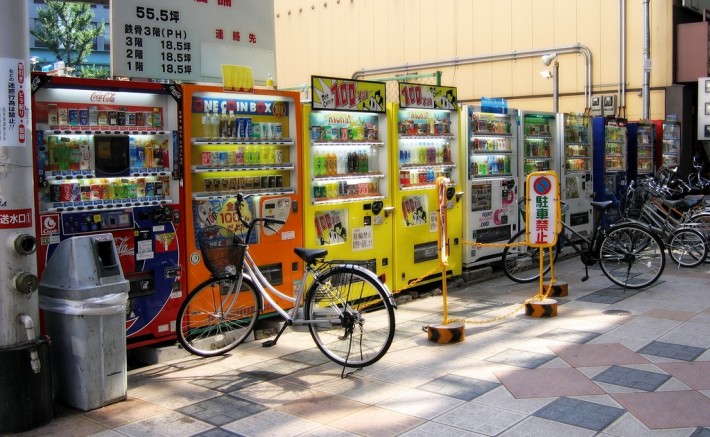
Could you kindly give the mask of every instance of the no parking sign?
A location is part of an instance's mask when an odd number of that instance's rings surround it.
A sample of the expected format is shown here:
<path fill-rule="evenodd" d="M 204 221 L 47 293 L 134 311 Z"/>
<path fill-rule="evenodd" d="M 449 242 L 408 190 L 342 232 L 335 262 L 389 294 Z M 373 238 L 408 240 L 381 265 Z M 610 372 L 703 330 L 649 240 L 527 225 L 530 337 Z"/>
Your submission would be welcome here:
<path fill-rule="evenodd" d="M 556 173 L 551 171 L 535 172 L 528 175 L 526 185 L 527 189 L 526 204 L 526 241 L 529 246 L 538 247 L 550 247 L 555 245 L 557 241 L 557 235 L 561 230 L 561 214 L 559 200 L 558 177 Z"/>

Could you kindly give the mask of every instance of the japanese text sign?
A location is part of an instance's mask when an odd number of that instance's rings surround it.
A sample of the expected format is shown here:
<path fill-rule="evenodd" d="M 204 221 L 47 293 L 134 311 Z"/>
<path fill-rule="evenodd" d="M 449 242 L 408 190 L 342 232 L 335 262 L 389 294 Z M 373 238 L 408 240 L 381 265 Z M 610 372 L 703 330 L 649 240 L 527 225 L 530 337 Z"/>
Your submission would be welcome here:
<path fill-rule="evenodd" d="M 526 241 L 529 246 L 538 247 L 550 247 L 555 245 L 557 241 L 557 235 L 561 230 L 561 213 L 559 199 L 558 177 L 555 172 L 544 171 L 542 172 L 534 172 L 528 175 L 526 181 L 527 192 L 526 201 L 526 216 L 525 220 L 526 226 Z"/>

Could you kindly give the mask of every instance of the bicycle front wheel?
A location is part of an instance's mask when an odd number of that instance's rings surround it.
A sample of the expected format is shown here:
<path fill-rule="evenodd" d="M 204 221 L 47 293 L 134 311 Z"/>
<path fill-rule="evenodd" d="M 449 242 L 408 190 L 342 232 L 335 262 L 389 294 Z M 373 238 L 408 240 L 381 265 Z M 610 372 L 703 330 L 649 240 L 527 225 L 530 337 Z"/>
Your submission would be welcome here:
<path fill-rule="evenodd" d="M 708 251 L 706 239 L 699 231 L 691 228 L 680 228 L 673 232 L 668 241 L 667 248 L 669 254 L 674 263 L 682 267 L 696 267 L 704 262 Z"/>
<path fill-rule="evenodd" d="M 330 359 L 338 364 L 349 367 L 364 367 L 374 363 L 384 356 L 392 342 L 395 329 L 394 308 L 389 294 L 381 283 L 365 272 L 350 266 L 335 266 L 317 278 L 307 292 L 304 311 L 311 334 L 318 348 Z"/>
<path fill-rule="evenodd" d="M 665 266 L 664 246 L 662 242 L 654 232 L 644 226 L 637 224 L 627 223 L 610 228 L 600 243 L 599 259 L 600 267 L 609 280 L 622 287 L 633 289 L 643 288 L 652 284 L 660 277 Z"/>
<path fill-rule="evenodd" d="M 521 230 L 508 241 L 508 245 L 503 249 L 502 259 L 503 269 L 506 276 L 515 282 L 524 283 L 532 282 L 538 280 L 540 275 L 540 264 L 541 248 L 527 246 L 523 244 L 526 240 L 526 235 L 525 230 Z M 550 250 L 545 248 L 543 262 L 545 275 L 549 272 L 551 267 L 550 260 Z M 555 262 L 559 254 L 559 247 L 555 246 L 552 251 Z"/>
<path fill-rule="evenodd" d="M 230 278 L 212 278 L 197 286 L 183 303 L 178 313 L 178 340 L 185 349 L 194 354 L 205 357 L 221 355 L 237 347 L 252 331 L 257 320 L 261 302 L 253 284 L 248 278 L 228 277 Z"/>

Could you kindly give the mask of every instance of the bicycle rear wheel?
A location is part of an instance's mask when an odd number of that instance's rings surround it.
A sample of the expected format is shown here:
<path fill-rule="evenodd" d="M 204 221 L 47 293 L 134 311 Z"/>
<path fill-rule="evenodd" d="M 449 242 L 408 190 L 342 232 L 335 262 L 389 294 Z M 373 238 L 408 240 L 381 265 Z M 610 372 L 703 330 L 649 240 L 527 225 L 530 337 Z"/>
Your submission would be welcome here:
<path fill-rule="evenodd" d="M 633 289 L 643 288 L 652 284 L 660 277 L 665 266 L 664 245 L 655 233 L 643 225 L 631 223 L 626 223 L 610 228 L 601 241 L 599 252 L 599 262 L 602 270 L 609 280 L 622 287 Z"/>
<path fill-rule="evenodd" d="M 353 266 L 343 265 L 332 268 L 323 274 L 312 284 L 307 292 L 304 311 L 305 318 L 310 321 L 309 329 L 318 348 L 330 359 L 336 363 L 349 367 L 365 367 L 378 361 L 388 350 L 392 342 L 395 329 L 394 308 L 389 294 L 381 283 L 368 273 Z"/>
<path fill-rule="evenodd" d="M 677 264 L 682 267 L 696 267 L 704 262 L 708 251 L 706 238 L 698 230 L 690 228 L 680 228 L 675 231 L 671 235 L 666 246 L 671 259 Z"/>
<path fill-rule="evenodd" d="M 526 283 L 538 280 L 540 275 L 540 257 L 541 249 L 536 247 L 529 247 L 525 245 L 506 246 L 503 251 L 502 258 L 503 269 L 506 276 L 512 280 L 521 283 Z M 526 235 L 525 230 L 521 230 L 508 241 L 508 245 L 525 243 L 526 239 Z M 550 252 L 547 248 L 544 252 L 544 273 L 547 274 L 551 268 L 549 256 Z M 559 254 L 559 246 L 555 246 L 552 251 L 555 262 Z"/>
<path fill-rule="evenodd" d="M 197 286 L 183 303 L 178 313 L 177 323 L 178 340 L 185 349 L 196 355 L 205 357 L 221 355 L 237 347 L 251 333 L 258 318 L 258 314 L 261 307 L 260 295 L 255 291 L 255 287 L 249 278 L 230 277 L 228 278 L 212 278 Z M 239 285 L 241 290 L 236 290 Z"/>

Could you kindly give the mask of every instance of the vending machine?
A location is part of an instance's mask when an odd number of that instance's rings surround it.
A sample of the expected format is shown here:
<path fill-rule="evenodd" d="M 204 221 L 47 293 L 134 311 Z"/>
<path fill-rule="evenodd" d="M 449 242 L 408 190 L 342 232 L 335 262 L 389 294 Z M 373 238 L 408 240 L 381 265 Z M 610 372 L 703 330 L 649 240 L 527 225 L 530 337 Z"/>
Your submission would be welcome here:
<path fill-rule="evenodd" d="M 518 115 L 520 146 L 519 177 L 524 190 L 519 190 L 521 195 L 525 193 L 525 181 L 528 174 L 539 171 L 555 171 L 559 173 L 561 168 L 560 161 L 560 152 L 558 144 L 558 129 L 556 113 L 520 111 Z"/>
<path fill-rule="evenodd" d="M 518 136 L 517 123 L 517 110 L 513 109 L 501 108 L 499 112 L 484 112 L 481 107 L 463 106 L 462 111 L 461 136 L 466 144 L 460 168 L 460 179 L 465 182 L 463 212 L 464 240 L 481 243 L 506 243 L 518 230 L 517 210 L 518 184 L 517 140 Z M 462 250 L 464 271 L 478 265 L 490 263 L 499 259 L 502 255 L 503 247 L 476 247 L 472 245 L 465 245 Z"/>
<path fill-rule="evenodd" d="M 392 152 L 391 174 L 399 176 L 391 182 L 396 213 L 394 223 L 395 262 L 394 273 L 394 289 L 399 290 L 411 285 L 428 283 L 442 279 L 442 270 L 439 260 L 440 250 L 437 229 L 437 213 L 440 208 L 436 182 L 439 177 L 447 178 L 445 206 L 448 224 L 448 266 L 446 270 L 447 277 L 460 276 L 462 269 L 462 258 L 463 224 L 459 166 L 460 158 L 459 118 L 461 109 L 457 102 L 456 88 L 406 83 L 399 83 L 399 104 L 391 103 L 389 109 Z"/>
<path fill-rule="evenodd" d="M 386 84 L 379 82 L 349 80 L 328 77 L 312 76 L 312 103 L 304 106 L 304 137 L 303 172 L 306 189 L 304 195 L 304 245 L 309 248 L 323 248 L 328 250 L 327 259 L 355 263 L 373 271 L 391 290 L 393 275 L 393 216 L 392 197 L 389 192 L 389 159 L 387 139 L 387 123 L 385 102 Z"/>
<path fill-rule="evenodd" d="M 593 158 L 591 118 L 582 114 L 568 113 L 558 115 L 558 128 L 562 142 L 562 172 L 560 176 L 562 200 L 566 203 L 567 210 L 564 216 L 566 224 L 583 235 L 591 236 L 593 229 L 593 222 L 592 209 L 590 203 L 594 197 L 593 174 Z"/>
<path fill-rule="evenodd" d="M 627 125 L 626 119 L 610 117 L 593 117 L 593 162 L 595 201 L 611 200 L 618 204 L 626 190 L 627 180 Z M 606 217 L 610 220 L 614 219 L 613 212 Z"/>
<path fill-rule="evenodd" d="M 660 156 L 659 163 L 667 168 L 672 168 L 680 166 L 681 140 L 681 126 L 677 119 L 677 116 L 669 114 L 663 122 L 662 125 L 662 142 L 660 150 Z"/>
<path fill-rule="evenodd" d="M 129 348 L 175 339 L 175 317 L 185 295 L 183 206 L 181 198 L 182 174 L 178 164 L 182 151 L 179 129 L 180 90 L 178 86 L 141 82 L 131 82 L 61 77 L 33 74 L 32 103 L 36 160 L 36 205 L 38 229 L 38 269 L 40 275 L 59 243 L 74 236 L 109 233 L 113 235 L 124 275 L 131 282 L 126 313 L 126 335 Z"/>
<path fill-rule="evenodd" d="M 656 135 L 656 127 L 652 122 L 646 121 L 639 121 L 627 123 L 628 137 L 628 148 L 627 171 L 629 181 L 636 180 L 640 177 L 651 176 L 655 172 L 654 159 L 654 146 Z"/>
<path fill-rule="evenodd" d="M 201 228 L 215 225 L 227 228 L 236 234 L 246 236 L 246 231 L 237 218 L 236 209 L 237 194 L 244 194 L 246 198 L 241 212 L 244 218 L 269 217 L 286 221 L 284 225 L 270 225 L 271 229 L 261 227 L 252 234 L 249 251 L 262 272 L 272 285 L 287 294 L 291 294 L 297 289 L 303 273 L 301 263 L 293 249 L 303 245 L 303 195 L 301 187 L 301 111 L 298 93 L 292 92 L 256 89 L 251 93 L 226 92 L 219 85 L 183 85 L 184 134 L 185 148 L 184 157 L 187 271 L 187 286 L 191 290 L 211 275 L 205 264 L 196 235 Z M 285 309 L 292 305 L 282 299 L 276 299 Z M 274 313 L 266 302 L 266 313 Z"/>

